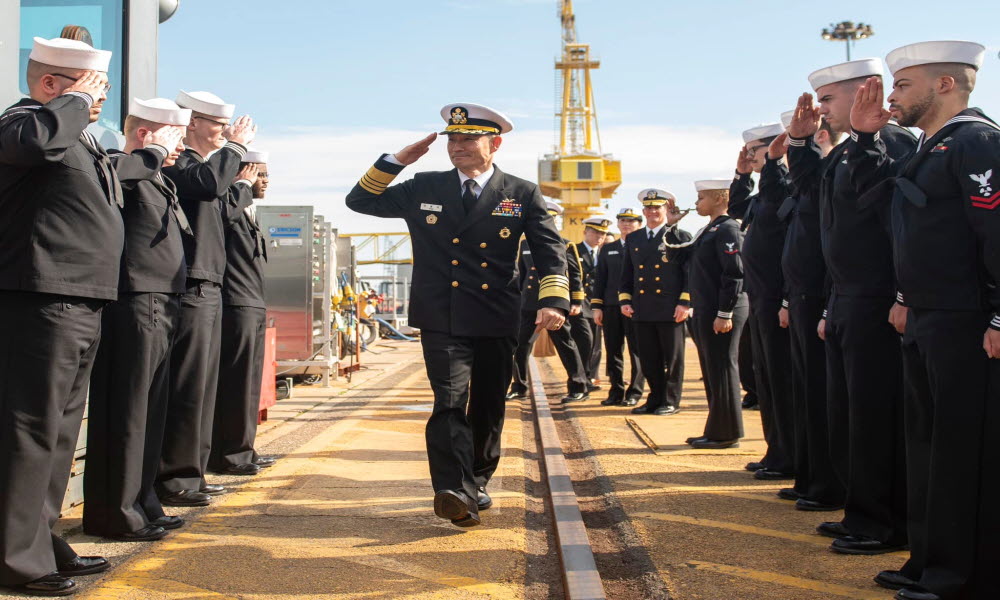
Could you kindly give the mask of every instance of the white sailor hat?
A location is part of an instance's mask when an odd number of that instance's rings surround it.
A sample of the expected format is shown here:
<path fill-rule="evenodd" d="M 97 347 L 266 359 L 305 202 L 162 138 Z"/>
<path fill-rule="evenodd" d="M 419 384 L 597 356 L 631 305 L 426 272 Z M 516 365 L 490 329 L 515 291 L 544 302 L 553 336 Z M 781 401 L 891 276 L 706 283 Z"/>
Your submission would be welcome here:
<path fill-rule="evenodd" d="M 443 135 L 454 133 L 461 134 L 481 135 L 488 134 L 505 134 L 513 130 L 513 124 L 505 115 L 493 109 L 482 105 L 471 103 L 455 103 L 444 106 L 439 113 L 448 124 L 445 130 L 439 133 Z"/>
<path fill-rule="evenodd" d="M 653 188 L 648 188 L 638 192 L 638 198 L 643 205 L 644 206 L 662 206 L 671 200 L 676 201 L 676 197 L 671 193 L 665 190 Z"/>
<path fill-rule="evenodd" d="M 555 202 L 550 200 L 546 200 L 546 209 L 548 213 L 554 216 L 563 214 L 564 210 L 562 206 Z"/>
<path fill-rule="evenodd" d="M 616 216 L 617 219 L 629 219 L 638 221 L 642 222 L 643 218 L 641 214 L 637 213 L 630 207 L 620 209 Z"/>
<path fill-rule="evenodd" d="M 704 191 L 729 190 L 732 183 L 732 179 L 713 179 L 711 180 L 699 180 L 694 182 L 695 188 L 697 192 Z"/>
<path fill-rule="evenodd" d="M 786 111 L 780 114 L 780 118 L 783 128 L 787 130 L 790 125 L 796 111 L 795 110 Z"/>
<path fill-rule="evenodd" d="M 62 38 L 56 38 L 48 40 L 40 37 L 34 37 L 33 47 L 28 59 L 50 66 L 73 69 L 89 70 L 107 73 L 112 55 L 110 51 L 96 49 L 85 42 Z"/>
<path fill-rule="evenodd" d="M 986 48 L 982 45 L 974 42 L 962 41 L 931 41 L 912 44 L 898 48 L 890 52 L 885 59 L 893 76 L 899 70 L 913 66 L 938 63 L 957 63 L 969 65 L 977 70 L 982 66 Z"/>
<path fill-rule="evenodd" d="M 269 152 L 258 150 L 254 148 L 248 148 L 246 153 L 242 159 L 242 163 L 248 163 L 267 164 L 269 157 Z"/>
<path fill-rule="evenodd" d="M 188 126 L 193 111 L 179 107 L 176 103 L 164 98 L 156 98 L 145 100 L 133 98 L 130 102 L 128 115 L 156 123 L 169 125 Z"/>
<path fill-rule="evenodd" d="M 176 99 L 176 103 L 182 107 L 191 109 L 195 112 L 218 118 L 231 119 L 235 111 L 235 105 L 226 103 L 216 95 L 206 91 L 202 91 L 188 92 L 181 90 Z"/>
<path fill-rule="evenodd" d="M 583 222 L 586 228 L 590 228 L 602 233 L 607 233 L 611 224 L 611 220 L 601 216 L 595 216 L 585 219 Z"/>
<path fill-rule="evenodd" d="M 815 91 L 824 86 L 843 81 L 874 76 L 883 76 L 882 61 L 876 58 L 868 58 L 838 64 L 820 69 L 810 74 L 808 80 Z"/>
<path fill-rule="evenodd" d="M 778 136 L 785 132 L 785 127 L 780 123 L 772 123 L 754 127 L 744 131 L 742 137 L 745 144 L 755 141 Z"/>

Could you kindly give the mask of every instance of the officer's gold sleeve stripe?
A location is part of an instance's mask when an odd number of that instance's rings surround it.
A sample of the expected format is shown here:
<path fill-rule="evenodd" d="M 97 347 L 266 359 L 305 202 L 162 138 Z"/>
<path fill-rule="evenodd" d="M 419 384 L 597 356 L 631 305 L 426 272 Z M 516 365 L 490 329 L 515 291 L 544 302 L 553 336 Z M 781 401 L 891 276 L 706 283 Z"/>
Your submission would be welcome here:
<path fill-rule="evenodd" d="M 540 283 L 543 285 L 547 283 L 552 283 L 557 284 L 564 285 L 568 288 L 569 280 L 566 275 L 553 274 L 541 278 Z"/>
<path fill-rule="evenodd" d="M 552 297 L 557 297 L 566 300 L 570 299 L 566 291 L 566 290 L 558 288 L 550 288 L 548 289 L 543 289 L 539 291 L 538 299 L 541 300 L 545 298 Z"/>
<path fill-rule="evenodd" d="M 619 301 L 631 300 L 632 299 L 632 295 L 627 293 L 619 293 Z"/>
<path fill-rule="evenodd" d="M 387 185 L 395 179 L 396 175 L 382 171 L 373 166 L 367 171 L 366 176 L 377 182 Z"/>
<path fill-rule="evenodd" d="M 593 299 L 591 299 L 591 304 L 594 305 L 603 305 L 603 299 L 597 298 Z"/>
<path fill-rule="evenodd" d="M 380 181 L 373 179 L 366 173 L 362 178 L 366 182 L 373 187 L 382 188 L 382 189 L 387 188 L 388 184 L 380 182 Z"/>
<path fill-rule="evenodd" d="M 364 189 L 370 193 L 376 195 L 381 195 L 386 190 L 383 188 L 376 188 L 367 183 L 365 179 L 361 179 L 358 184 Z"/>
<path fill-rule="evenodd" d="M 688 292 L 684 292 L 680 294 L 679 299 L 679 300 L 686 301 L 690 301 L 691 297 L 689 293 Z"/>
<path fill-rule="evenodd" d="M 581 291 L 573 291 L 571 294 L 571 299 L 576 300 L 584 300 L 585 298 L 585 293 Z"/>

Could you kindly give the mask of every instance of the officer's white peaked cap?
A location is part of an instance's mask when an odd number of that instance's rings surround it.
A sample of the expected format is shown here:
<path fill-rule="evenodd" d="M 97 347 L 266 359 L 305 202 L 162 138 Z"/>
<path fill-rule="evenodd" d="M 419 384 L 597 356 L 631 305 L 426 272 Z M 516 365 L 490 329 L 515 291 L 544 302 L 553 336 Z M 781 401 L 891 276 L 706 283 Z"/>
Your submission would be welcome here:
<path fill-rule="evenodd" d="M 553 212 L 560 215 L 563 214 L 564 210 L 562 206 L 559 204 L 550 200 L 546 200 L 546 210 L 549 212 Z"/>
<path fill-rule="evenodd" d="M 474 135 L 495 134 L 505 134 L 513 130 L 513 124 L 510 119 L 500 112 L 486 106 L 472 103 L 454 103 L 443 106 L 440 113 L 447 124 L 446 129 L 439 134 L 444 135 L 453 133 Z"/>
<path fill-rule="evenodd" d="M 986 48 L 982 45 L 974 42 L 960 41 L 930 41 L 912 44 L 898 48 L 890 52 L 885 59 L 893 76 L 901 69 L 920 65 L 940 63 L 957 63 L 969 65 L 978 70 L 982 66 Z"/>
<path fill-rule="evenodd" d="M 785 127 L 780 123 L 772 123 L 754 127 L 744 131 L 742 137 L 745 144 L 755 141 L 777 136 L 785 132 Z"/>
<path fill-rule="evenodd" d="M 188 92 L 181 90 L 176 99 L 176 103 L 182 107 L 191 109 L 195 112 L 215 117 L 226 119 L 231 119 L 235 111 L 235 105 L 226 103 L 216 95 L 206 91 L 202 91 Z"/>
<path fill-rule="evenodd" d="M 676 196 L 670 192 L 665 190 L 654 188 L 647 188 L 640 191 L 637 196 L 643 206 L 663 206 L 668 201 L 676 201 Z"/>
<path fill-rule="evenodd" d="M 820 69 L 810 74 L 808 80 L 814 91 L 826 85 L 859 78 L 883 75 L 882 63 L 880 59 L 874 58 L 867 58 L 838 64 Z"/>
<path fill-rule="evenodd" d="M 96 49 L 86 43 L 81 41 L 62 38 L 56 38 L 48 40 L 40 37 L 34 37 L 32 50 L 29 56 L 32 61 L 55 67 L 107 72 L 112 55 L 110 51 Z"/>
<path fill-rule="evenodd" d="M 162 98 L 155 98 L 147 100 L 133 98 L 130 103 L 128 115 L 156 123 L 168 125 L 187 126 L 190 121 L 192 110 L 179 107 L 175 102 Z"/>

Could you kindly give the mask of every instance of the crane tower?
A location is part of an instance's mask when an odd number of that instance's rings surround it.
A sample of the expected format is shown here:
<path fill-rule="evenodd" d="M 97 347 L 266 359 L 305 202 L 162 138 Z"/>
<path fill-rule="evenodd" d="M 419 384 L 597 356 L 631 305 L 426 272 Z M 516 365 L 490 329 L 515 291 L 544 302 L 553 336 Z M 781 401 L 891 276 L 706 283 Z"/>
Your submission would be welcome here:
<path fill-rule="evenodd" d="M 600 67 L 600 62 L 591 58 L 589 44 L 578 43 L 572 0 L 560 0 L 558 4 L 562 28 L 562 56 L 556 61 L 558 108 L 556 115 L 558 141 L 552 153 L 545 155 L 539 162 L 539 183 L 543 194 L 559 200 L 564 209 L 561 231 L 564 237 L 577 240 L 582 238 L 583 219 L 603 212 L 603 200 L 611 197 L 621 183 L 621 163 L 602 153 L 592 83 L 591 71 Z"/>

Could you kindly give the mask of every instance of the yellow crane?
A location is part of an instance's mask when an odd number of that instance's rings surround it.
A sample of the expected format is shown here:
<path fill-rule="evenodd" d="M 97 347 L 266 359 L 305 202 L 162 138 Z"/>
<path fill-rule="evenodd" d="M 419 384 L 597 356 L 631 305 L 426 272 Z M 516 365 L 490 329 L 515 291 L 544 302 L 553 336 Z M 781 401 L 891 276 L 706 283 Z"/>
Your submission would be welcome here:
<path fill-rule="evenodd" d="M 564 209 L 561 231 L 564 237 L 574 240 L 582 239 L 583 219 L 603 212 L 603 200 L 610 198 L 621 183 L 621 164 L 611 156 L 602 153 L 592 83 L 591 71 L 600 67 L 600 62 L 591 58 L 589 44 L 578 43 L 572 0 L 560 0 L 558 4 L 562 30 L 562 54 L 555 64 L 561 102 L 557 114 L 558 146 L 539 161 L 539 183 L 543 194 L 560 201 Z"/>

